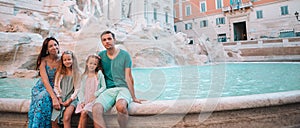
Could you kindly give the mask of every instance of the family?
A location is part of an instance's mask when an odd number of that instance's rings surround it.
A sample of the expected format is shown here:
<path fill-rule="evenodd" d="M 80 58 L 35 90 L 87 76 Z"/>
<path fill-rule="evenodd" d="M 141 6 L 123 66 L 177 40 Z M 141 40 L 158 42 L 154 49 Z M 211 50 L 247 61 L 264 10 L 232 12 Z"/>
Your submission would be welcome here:
<path fill-rule="evenodd" d="M 61 123 L 64 128 L 71 128 L 71 118 L 73 113 L 80 113 L 78 128 L 85 128 L 87 125 L 88 114 L 92 114 L 95 128 L 104 128 L 106 127 L 103 115 L 106 111 L 115 106 L 117 111 L 117 119 L 120 127 L 122 128 L 127 126 L 128 120 L 128 104 L 132 102 L 141 103 L 142 100 L 136 98 L 134 88 L 134 82 L 131 71 L 132 61 L 129 53 L 121 49 L 115 48 L 115 35 L 110 31 L 104 31 L 100 36 L 101 41 L 106 50 L 99 52 L 98 55 L 89 55 L 86 60 L 85 68 L 83 73 L 80 73 L 80 71 L 76 57 L 73 52 L 68 50 L 63 52 L 60 57 L 59 43 L 55 38 L 51 37 L 45 39 L 43 43 L 42 48 L 37 59 L 36 70 L 39 71 L 40 78 L 32 89 L 32 95 L 30 107 L 28 114 L 29 121 L 28 126 L 30 128 L 58 128 Z"/>

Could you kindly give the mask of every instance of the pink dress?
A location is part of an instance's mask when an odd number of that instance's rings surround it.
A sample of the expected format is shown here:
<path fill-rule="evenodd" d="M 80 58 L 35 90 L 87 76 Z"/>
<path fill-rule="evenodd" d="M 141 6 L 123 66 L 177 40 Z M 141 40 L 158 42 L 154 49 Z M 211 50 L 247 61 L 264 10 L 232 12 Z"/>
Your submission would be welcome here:
<path fill-rule="evenodd" d="M 76 109 L 75 113 L 79 113 L 83 110 L 85 110 L 91 112 L 92 112 L 92 108 L 94 104 L 94 100 L 90 102 L 89 101 L 94 95 L 95 93 L 98 89 L 98 81 L 96 76 L 94 77 L 87 77 L 85 82 L 86 83 L 80 86 L 84 86 L 84 90 L 79 90 L 84 92 L 84 99 L 83 103 L 86 105 L 82 108 L 79 102 L 78 107 L 77 105 Z"/>

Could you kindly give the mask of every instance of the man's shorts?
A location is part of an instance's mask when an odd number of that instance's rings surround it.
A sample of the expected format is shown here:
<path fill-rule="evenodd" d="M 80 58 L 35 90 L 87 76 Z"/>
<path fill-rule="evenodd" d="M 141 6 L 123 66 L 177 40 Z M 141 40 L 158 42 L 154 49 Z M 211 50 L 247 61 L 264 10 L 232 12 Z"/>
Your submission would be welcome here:
<path fill-rule="evenodd" d="M 131 103 L 132 99 L 131 95 L 128 89 L 129 88 L 123 87 L 113 87 L 115 88 L 111 88 L 107 89 L 99 95 L 100 96 L 96 99 L 95 103 L 99 103 L 103 106 L 104 110 L 104 112 L 105 112 L 114 106 L 114 105 L 119 99 L 123 99 L 127 101 L 128 105 Z"/>

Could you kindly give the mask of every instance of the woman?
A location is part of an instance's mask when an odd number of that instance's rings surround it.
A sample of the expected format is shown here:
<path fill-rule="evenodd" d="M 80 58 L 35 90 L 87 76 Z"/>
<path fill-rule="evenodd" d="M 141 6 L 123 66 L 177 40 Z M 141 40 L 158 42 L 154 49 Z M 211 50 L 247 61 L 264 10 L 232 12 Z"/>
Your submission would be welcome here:
<path fill-rule="evenodd" d="M 60 105 L 58 100 L 53 90 L 54 84 L 54 78 L 55 72 L 57 68 L 59 65 L 60 60 L 59 51 L 59 45 L 58 41 L 54 38 L 53 37 L 49 37 L 44 40 L 43 45 L 37 60 L 37 65 L 36 70 L 39 70 L 40 79 L 38 80 L 36 84 L 32 89 L 32 97 L 29 111 L 28 113 L 29 123 L 28 127 L 31 128 L 51 128 L 51 124 L 52 106 L 56 109 L 60 109 Z"/>

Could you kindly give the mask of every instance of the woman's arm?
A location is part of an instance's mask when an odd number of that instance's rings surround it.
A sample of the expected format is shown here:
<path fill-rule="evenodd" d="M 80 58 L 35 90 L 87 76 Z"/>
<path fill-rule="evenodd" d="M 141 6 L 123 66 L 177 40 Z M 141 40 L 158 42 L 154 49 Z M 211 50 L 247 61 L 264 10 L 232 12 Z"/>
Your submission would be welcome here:
<path fill-rule="evenodd" d="M 56 96 L 49 82 L 48 76 L 46 72 L 45 65 L 46 67 L 46 60 L 44 59 L 42 59 L 40 67 L 39 66 L 40 71 L 41 79 L 48 93 L 49 93 L 52 100 L 53 106 L 56 109 L 60 109 L 60 105 Z"/>

